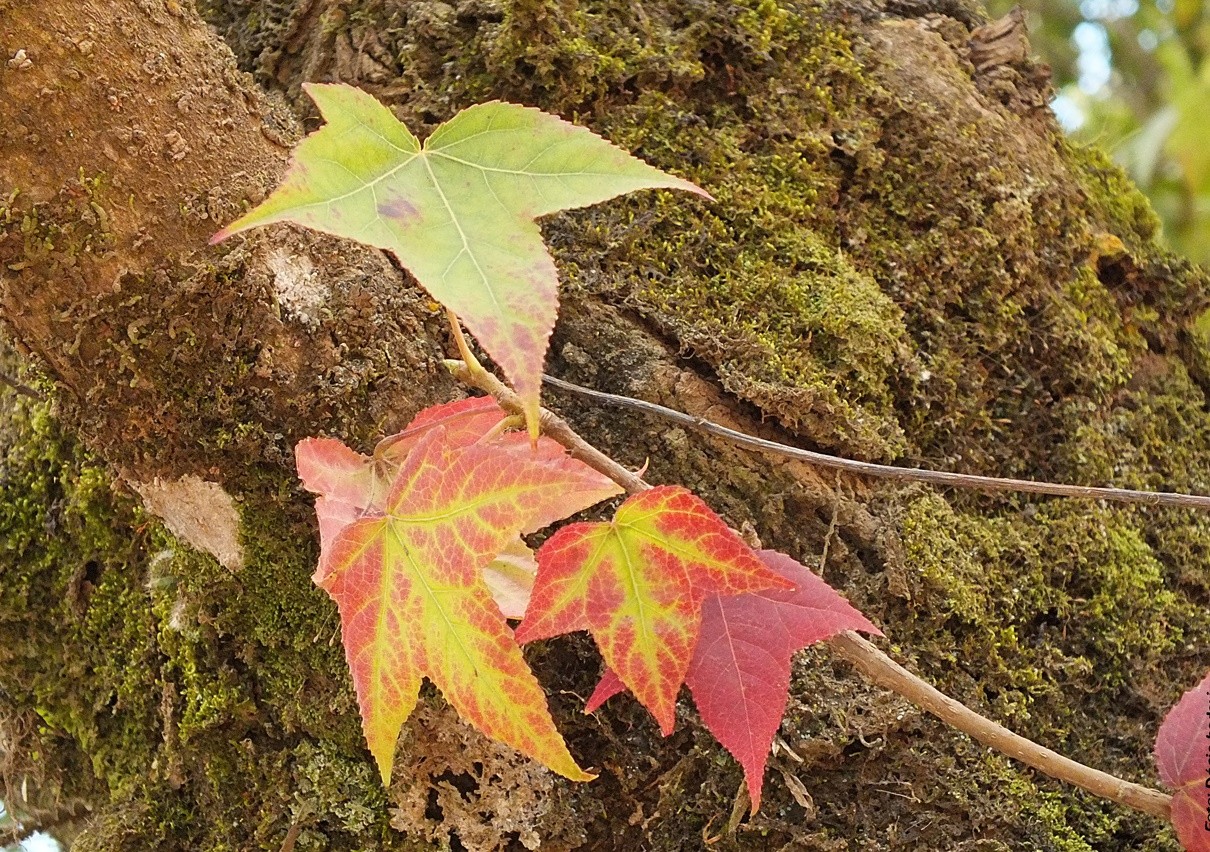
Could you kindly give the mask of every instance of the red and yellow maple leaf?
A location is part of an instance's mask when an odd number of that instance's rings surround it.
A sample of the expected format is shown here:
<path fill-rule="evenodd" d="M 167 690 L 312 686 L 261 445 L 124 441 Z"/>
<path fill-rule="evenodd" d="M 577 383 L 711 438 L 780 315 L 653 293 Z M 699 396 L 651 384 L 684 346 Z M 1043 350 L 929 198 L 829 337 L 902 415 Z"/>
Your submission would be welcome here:
<path fill-rule="evenodd" d="M 845 599 L 801 563 L 778 551 L 764 550 L 758 554 L 764 564 L 795 586 L 791 589 L 773 589 L 736 596 L 714 596 L 703 601 L 701 633 L 685 677 L 704 724 L 743 766 L 754 813 L 760 807 L 765 763 L 787 704 L 793 652 L 846 630 L 860 630 L 877 635 L 882 633 Z M 584 708 L 590 713 L 624 688 L 617 675 L 608 669 Z"/>
<path fill-rule="evenodd" d="M 483 573 L 502 553 L 517 558 L 518 537 L 620 492 L 614 483 L 567 455 L 559 445 L 543 437 L 534 448 L 525 435 L 497 430 L 505 415 L 491 400 L 468 400 L 427 410 L 405 432 L 380 444 L 373 458 L 361 456 L 331 440 L 310 439 L 298 445 L 298 466 L 305 486 L 322 494 L 316 503 L 321 525 L 321 558 L 315 579 L 339 605 L 345 650 L 361 710 L 364 733 L 384 780 L 388 784 L 398 731 L 415 707 L 422 677 L 430 677 L 463 718 L 482 731 L 577 781 L 592 778 L 573 761 L 550 716 L 543 691 L 528 668 Z"/>
<path fill-rule="evenodd" d="M 1210 817 L 1207 812 L 1210 794 L 1210 678 L 1208 674 L 1198 686 L 1186 692 L 1166 716 L 1158 732 L 1154 748 L 1154 754 L 1161 779 L 1165 785 L 1173 790 L 1171 820 L 1178 838 L 1187 852 L 1210 852 Z"/>
<path fill-rule="evenodd" d="M 632 497 L 620 507 L 611 523 L 575 523 L 556 532 L 537 553 L 538 570 L 528 611 L 517 629 L 517 640 L 525 642 L 583 629 L 591 632 L 608 666 L 653 714 L 667 735 L 674 727 L 676 697 L 698 638 L 702 601 L 709 596 L 790 587 L 790 583 L 764 565 L 756 555 L 706 504 L 684 488 L 663 485 Z"/>
<path fill-rule="evenodd" d="M 380 441 L 370 458 L 335 440 L 326 438 L 306 438 L 296 446 L 296 464 L 304 488 L 320 495 L 315 504 L 322 539 L 320 561 L 313 579 L 319 585 L 327 575 L 326 560 L 336 536 L 349 524 L 366 514 L 382 514 L 390 487 L 410 449 L 433 428 L 444 428 L 444 444 L 450 449 L 474 443 L 500 424 L 505 415 L 492 398 L 474 397 L 430 407 L 419 412 L 403 431 Z"/>

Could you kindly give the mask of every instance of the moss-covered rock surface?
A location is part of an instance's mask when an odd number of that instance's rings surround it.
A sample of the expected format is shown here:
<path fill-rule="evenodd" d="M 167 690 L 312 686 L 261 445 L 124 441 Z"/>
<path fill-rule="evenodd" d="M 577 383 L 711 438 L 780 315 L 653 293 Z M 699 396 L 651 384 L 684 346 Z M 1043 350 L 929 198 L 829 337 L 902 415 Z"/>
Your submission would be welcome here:
<path fill-rule="evenodd" d="M 608 390 L 651 398 L 779 438 L 866 459 L 1089 484 L 1210 492 L 1208 279 L 1162 247 L 1148 204 L 1100 153 L 1070 146 L 1045 110 L 1045 78 L 1029 61 L 974 70 L 967 41 L 980 13 L 958 3 L 593 0 L 274 2 L 199 2 L 256 78 L 307 111 L 298 86 L 306 79 L 342 79 L 375 91 L 421 136 L 468 104 L 502 97 L 588 124 L 621 146 L 708 189 L 716 203 L 652 194 L 554 218 L 544 224 L 565 281 L 564 315 L 554 341 L 551 371 Z M 1172 835 L 1155 821 L 1029 773 L 865 683 L 823 649 L 802 654 L 759 816 L 742 816 L 740 768 L 701 729 L 687 700 L 677 733 L 665 740 L 642 710 L 620 698 L 591 720 L 576 712 L 599 672 L 587 639 L 550 642 L 528 649 L 575 756 L 602 774 L 592 785 L 569 785 L 459 726 L 433 694 L 406 729 L 392 789 L 381 790 L 363 746 L 340 651 L 335 611 L 310 584 L 314 526 L 286 463 L 258 465 L 238 484 L 247 565 L 235 573 L 175 542 L 108 485 L 109 475 L 64 435 L 44 407 L 6 390 L 0 506 L 0 685 L 6 737 L 25 737 L 12 778 L 28 772 L 95 810 L 80 849 L 633 849 L 1176 850 Z M 892 653 L 953 696 L 1058 751 L 1137 782 L 1156 784 L 1149 748 L 1163 711 L 1210 667 L 1210 516 L 1184 511 L 874 486 L 759 457 L 658 423 L 556 397 L 576 425 L 628 464 L 651 462 L 650 479 L 695 487 L 735 524 L 750 522 L 766 543 L 815 565 L 886 631 Z"/>

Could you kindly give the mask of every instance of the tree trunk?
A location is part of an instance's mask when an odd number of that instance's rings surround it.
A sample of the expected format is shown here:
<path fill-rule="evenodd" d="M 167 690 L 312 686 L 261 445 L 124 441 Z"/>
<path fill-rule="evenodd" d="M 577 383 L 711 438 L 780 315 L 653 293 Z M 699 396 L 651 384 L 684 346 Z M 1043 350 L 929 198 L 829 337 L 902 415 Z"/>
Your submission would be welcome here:
<path fill-rule="evenodd" d="M 201 2 L 237 58 L 178 0 L 0 1 L 0 308 L 14 349 L 0 442 L 0 737 L 5 801 L 31 825 L 59 825 L 83 849 L 643 848 L 1176 849 L 1171 833 L 1150 818 L 1092 800 L 986 752 L 815 648 L 799 656 L 760 814 L 743 817 L 740 769 L 700 726 L 688 700 L 669 739 L 626 697 L 590 718 L 578 713 L 601 668 L 585 636 L 527 648 L 575 758 L 601 777 L 572 785 L 469 730 L 430 688 L 403 734 L 391 789 L 383 791 L 364 747 L 331 604 L 308 580 L 317 554 L 311 500 L 296 487 L 291 448 L 303 436 L 329 433 L 365 450 L 424 406 L 463 393 L 439 365 L 448 347 L 442 314 L 389 257 L 285 226 L 209 249 L 207 237 L 276 183 L 309 106 L 301 82 L 340 79 L 372 90 L 422 137 L 462 107 L 496 97 L 552 110 L 709 189 L 717 203 L 649 193 L 543 222 L 565 285 L 548 371 L 588 385 L 655 401 L 767 437 L 864 458 L 979 473 L 1177 490 L 1210 490 L 1210 345 L 1207 277 L 1162 249 L 1148 204 L 1100 154 L 1067 144 L 1047 111 L 1045 70 L 971 32 L 982 16 L 961 3 L 569 0 Z M 592 441 L 655 481 L 691 486 L 728 519 L 821 571 L 887 632 L 891 653 L 959 699 L 1046 745 L 1129 779 L 1156 784 L 1149 746 L 1164 710 L 1210 666 L 1210 520 L 1189 511 L 936 492 L 836 476 L 559 394 L 548 399 Z"/>

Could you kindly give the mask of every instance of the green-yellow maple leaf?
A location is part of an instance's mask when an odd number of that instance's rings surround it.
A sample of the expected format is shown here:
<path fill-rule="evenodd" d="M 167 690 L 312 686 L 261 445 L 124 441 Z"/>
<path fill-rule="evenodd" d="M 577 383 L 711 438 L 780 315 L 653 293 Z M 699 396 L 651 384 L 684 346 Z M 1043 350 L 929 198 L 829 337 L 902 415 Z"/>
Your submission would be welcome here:
<path fill-rule="evenodd" d="M 311 84 L 304 86 L 328 123 L 300 143 L 281 186 L 256 208 L 214 236 L 216 242 L 242 230 L 274 222 L 290 221 L 391 251 L 433 297 L 457 314 L 509 379 L 524 402 L 530 430 L 535 433 L 544 352 L 557 315 L 557 272 L 534 219 L 561 210 L 590 205 L 642 188 L 675 188 L 710 196 L 690 182 L 662 173 L 583 128 L 534 109 L 496 101 L 471 107 L 439 127 L 423 144 L 382 105 L 367 93 L 345 85 Z"/>

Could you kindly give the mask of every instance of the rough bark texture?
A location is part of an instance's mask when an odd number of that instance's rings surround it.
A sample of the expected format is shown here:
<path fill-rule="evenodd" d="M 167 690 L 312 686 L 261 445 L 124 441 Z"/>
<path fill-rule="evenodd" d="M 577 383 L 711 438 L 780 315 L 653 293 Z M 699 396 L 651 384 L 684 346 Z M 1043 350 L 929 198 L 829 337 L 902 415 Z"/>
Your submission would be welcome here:
<path fill-rule="evenodd" d="M 591 720 L 576 712 L 600 670 L 586 639 L 551 642 L 528 649 L 577 760 L 602 772 L 593 784 L 569 785 L 462 727 L 434 693 L 406 727 L 392 789 L 381 790 L 361 739 L 331 606 L 308 582 L 316 547 L 308 500 L 295 488 L 290 449 L 299 437 L 326 431 L 365 448 L 419 407 L 459 393 L 436 366 L 445 343 L 437 308 L 383 256 L 282 227 L 214 251 L 205 238 L 280 175 L 305 80 L 347 80 L 373 90 L 421 135 L 465 105 L 497 97 L 533 105 L 588 124 L 617 143 L 708 188 L 717 204 L 648 194 L 546 222 L 566 288 L 550 369 L 572 380 L 661 402 L 750 431 L 861 456 L 976 472 L 1139 487 L 1210 491 L 1210 352 L 1207 278 L 1161 249 L 1148 205 L 1097 152 L 1070 147 L 1045 111 L 1045 75 L 1025 59 L 973 68 L 968 40 L 981 13 L 956 3 L 613 0 L 203 2 L 200 6 L 268 96 L 235 71 L 228 50 L 177 0 L 0 0 L 0 294 L 0 313 L 45 403 L 6 389 L 0 397 L 0 732 L 6 800 L 42 821 L 72 824 L 78 849 L 646 848 L 1175 849 L 1163 826 L 1034 777 L 864 683 L 822 651 L 802 654 L 760 816 L 732 814 L 741 771 L 700 728 L 687 701 L 678 732 L 665 741 L 642 711 L 620 698 Z M 1162 711 L 1210 667 L 1210 521 L 1188 512 L 950 494 L 835 479 L 661 425 L 554 397 L 579 429 L 628 464 L 651 460 L 650 480 L 694 487 L 734 524 L 752 523 L 766 544 L 816 562 L 835 517 L 825 576 L 885 629 L 895 654 L 954 696 L 1051 747 L 1134 780 L 1155 783 L 1148 750 Z M 132 489 L 179 534 L 222 559 L 182 543 L 135 504 Z"/>

